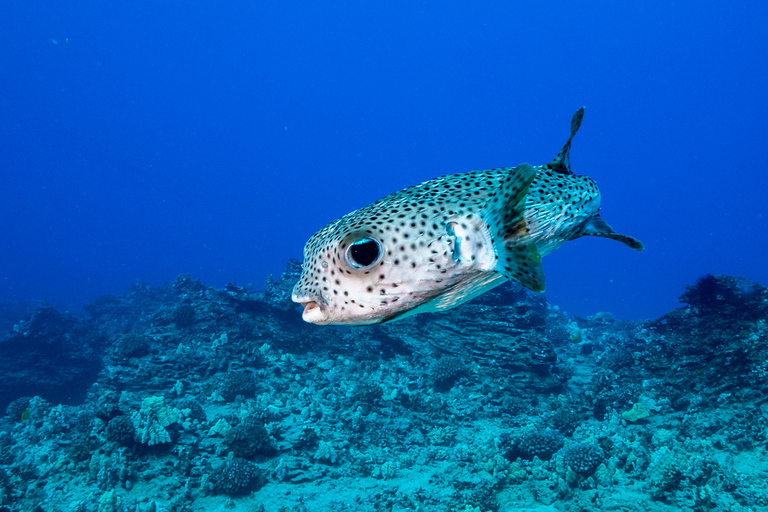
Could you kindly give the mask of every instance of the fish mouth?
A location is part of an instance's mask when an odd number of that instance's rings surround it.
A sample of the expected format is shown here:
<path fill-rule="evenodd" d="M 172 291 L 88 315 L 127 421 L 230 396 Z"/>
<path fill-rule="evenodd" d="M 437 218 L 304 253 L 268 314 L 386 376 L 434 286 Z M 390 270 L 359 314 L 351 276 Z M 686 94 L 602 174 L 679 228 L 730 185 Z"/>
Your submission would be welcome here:
<path fill-rule="evenodd" d="M 329 315 L 327 310 L 322 307 L 320 303 L 314 300 L 310 300 L 306 301 L 302 301 L 299 303 L 303 306 L 304 310 L 302 314 L 302 319 L 307 322 L 317 324 L 324 324 L 329 322 Z"/>
<path fill-rule="evenodd" d="M 304 309 L 303 315 L 311 314 L 313 310 L 317 309 L 315 308 L 320 308 L 320 305 L 315 301 L 309 301 L 305 302 L 300 303 Z"/>
<path fill-rule="evenodd" d="M 292 300 L 301 305 L 303 309 L 302 316 L 303 320 L 310 323 L 320 324 L 327 323 L 329 315 L 325 307 L 325 303 L 321 298 L 309 297 L 293 296 Z"/>

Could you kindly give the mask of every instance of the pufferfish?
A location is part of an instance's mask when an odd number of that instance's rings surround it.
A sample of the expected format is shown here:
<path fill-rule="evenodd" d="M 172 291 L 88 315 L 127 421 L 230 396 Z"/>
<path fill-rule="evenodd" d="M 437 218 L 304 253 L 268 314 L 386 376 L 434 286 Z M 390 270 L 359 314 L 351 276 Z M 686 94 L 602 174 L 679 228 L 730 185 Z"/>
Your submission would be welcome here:
<path fill-rule="evenodd" d="M 292 300 L 304 306 L 303 319 L 309 323 L 358 325 L 383 323 L 416 314 L 451 309 L 509 280 L 535 292 L 544 292 L 544 275 L 541 259 L 567 241 L 589 235 L 617 240 L 638 251 L 643 251 L 643 244 L 632 237 L 616 233 L 599 215 L 601 196 L 595 182 L 587 176 L 575 176 L 570 169 L 570 145 L 582 122 L 584 111 L 583 106 L 572 116 L 570 136 L 559 154 L 549 163 L 535 167 L 525 163 L 516 166 L 446 175 L 403 189 L 342 217 L 319 230 L 306 242 L 301 278 L 293 289 Z"/>

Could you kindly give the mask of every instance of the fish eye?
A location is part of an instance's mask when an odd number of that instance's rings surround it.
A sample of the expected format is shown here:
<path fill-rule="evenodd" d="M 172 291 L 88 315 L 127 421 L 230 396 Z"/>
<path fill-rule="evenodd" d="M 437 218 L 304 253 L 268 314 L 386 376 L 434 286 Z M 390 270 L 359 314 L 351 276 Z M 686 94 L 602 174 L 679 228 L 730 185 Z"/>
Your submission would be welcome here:
<path fill-rule="evenodd" d="M 380 261 L 382 254 L 382 248 L 380 242 L 372 238 L 367 237 L 351 244 L 347 249 L 345 255 L 346 261 L 352 268 L 359 269 L 366 269 L 370 268 Z"/>

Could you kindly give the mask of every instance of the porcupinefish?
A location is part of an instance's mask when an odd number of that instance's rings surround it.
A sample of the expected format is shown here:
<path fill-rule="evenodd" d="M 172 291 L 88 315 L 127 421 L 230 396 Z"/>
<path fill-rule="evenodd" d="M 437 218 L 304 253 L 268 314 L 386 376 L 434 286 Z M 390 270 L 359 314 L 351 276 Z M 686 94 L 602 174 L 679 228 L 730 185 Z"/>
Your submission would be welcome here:
<path fill-rule="evenodd" d="M 634 238 L 616 233 L 600 216 L 600 191 L 590 177 L 574 175 L 570 168 L 570 145 L 583 120 L 583 107 L 572 116 L 570 136 L 559 154 L 549 163 L 535 167 L 528 164 L 442 176 L 394 193 L 328 224 L 313 235 L 305 245 L 302 274 L 292 293 L 292 300 L 304 306 L 303 319 L 309 323 L 358 325 L 381 323 L 420 313 L 446 310 L 457 306 L 510 279 L 535 292 L 544 291 L 544 276 L 541 259 L 567 241 L 588 235 L 615 239 L 638 251 L 644 246 Z"/>

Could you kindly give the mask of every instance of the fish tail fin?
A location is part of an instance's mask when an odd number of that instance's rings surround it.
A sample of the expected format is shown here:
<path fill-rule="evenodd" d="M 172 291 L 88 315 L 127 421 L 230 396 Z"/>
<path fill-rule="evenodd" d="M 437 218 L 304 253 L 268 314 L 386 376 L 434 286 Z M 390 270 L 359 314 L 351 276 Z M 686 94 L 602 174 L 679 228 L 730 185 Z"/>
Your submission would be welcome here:
<path fill-rule="evenodd" d="M 599 215 L 593 215 L 584 225 L 579 233 L 573 238 L 577 238 L 583 236 L 597 236 L 612 239 L 620 242 L 637 251 L 643 251 L 645 245 L 633 237 L 616 233 L 611 226 L 606 223 Z"/>
<path fill-rule="evenodd" d="M 583 106 L 573 114 L 571 122 L 571 130 L 570 135 L 565 144 L 556 157 L 550 162 L 542 167 L 547 168 L 559 173 L 568 175 L 573 174 L 570 167 L 570 150 L 572 140 L 580 128 L 585 112 L 585 107 Z"/>
<path fill-rule="evenodd" d="M 495 271 L 529 289 L 538 292 L 544 291 L 544 275 L 540 256 L 530 237 L 525 219 L 525 206 L 528 189 L 537 174 L 536 168 L 524 163 L 513 169 L 490 200 L 483 213 L 484 219 L 489 228 L 496 257 Z"/>

